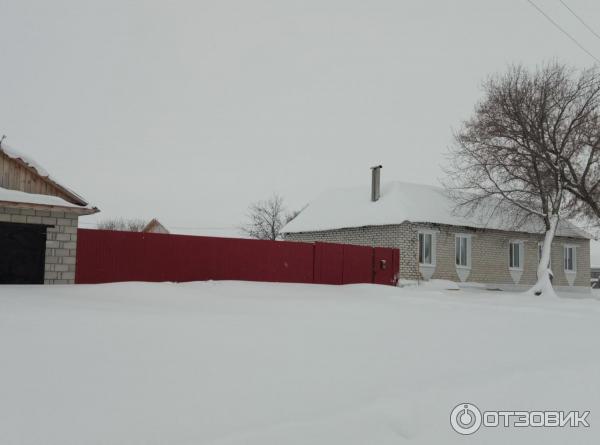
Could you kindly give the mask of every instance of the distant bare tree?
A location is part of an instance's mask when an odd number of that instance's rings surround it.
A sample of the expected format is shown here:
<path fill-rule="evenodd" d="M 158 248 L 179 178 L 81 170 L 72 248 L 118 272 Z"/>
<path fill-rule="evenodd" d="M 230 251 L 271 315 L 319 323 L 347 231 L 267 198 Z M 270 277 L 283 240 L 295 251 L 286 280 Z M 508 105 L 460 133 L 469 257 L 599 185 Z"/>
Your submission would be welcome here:
<path fill-rule="evenodd" d="M 545 238 L 538 270 L 538 281 L 530 292 L 537 294 L 554 294 L 550 281 L 550 247 L 560 220 L 594 207 L 585 200 L 592 199 L 577 187 L 582 177 L 597 175 L 597 153 L 593 154 L 599 141 L 598 114 L 600 83 L 595 70 L 587 70 L 578 74 L 560 64 L 548 64 L 532 72 L 520 66 L 512 67 L 504 74 L 492 77 L 484 83 L 484 98 L 476 107 L 474 114 L 455 135 L 455 143 L 451 148 L 448 186 L 457 201 L 457 208 L 471 212 L 490 211 L 510 220 L 515 228 L 527 220 L 541 221 L 545 230 Z M 588 194 L 594 192 L 595 182 L 589 181 L 586 185 Z"/>
<path fill-rule="evenodd" d="M 302 210 L 293 211 L 288 213 L 285 207 L 283 198 L 279 194 L 275 194 L 267 200 L 256 202 L 250 205 L 247 216 L 249 221 L 241 228 L 243 232 L 253 238 L 267 240 L 278 240 L 281 236 L 281 231 L 284 226 L 298 215 Z"/>
<path fill-rule="evenodd" d="M 98 229 L 105 230 L 122 231 L 137 232 L 141 232 L 147 224 L 147 221 L 137 218 L 131 218 L 127 219 L 123 218 L 109 218 L 101 221 L 97 224 Z"/>

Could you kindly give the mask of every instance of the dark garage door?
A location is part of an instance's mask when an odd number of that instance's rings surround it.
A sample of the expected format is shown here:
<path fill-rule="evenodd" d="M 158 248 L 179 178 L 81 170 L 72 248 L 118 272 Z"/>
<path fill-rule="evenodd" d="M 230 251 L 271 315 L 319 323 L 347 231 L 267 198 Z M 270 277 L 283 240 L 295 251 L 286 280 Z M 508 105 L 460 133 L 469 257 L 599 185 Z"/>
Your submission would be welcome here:
<path fill-rule="evenodd" d="M 43 284 L 44 278 L 45 249 L 46 239 L 46 225 L 6 223 L 0 223 L 0 284 Z"/>

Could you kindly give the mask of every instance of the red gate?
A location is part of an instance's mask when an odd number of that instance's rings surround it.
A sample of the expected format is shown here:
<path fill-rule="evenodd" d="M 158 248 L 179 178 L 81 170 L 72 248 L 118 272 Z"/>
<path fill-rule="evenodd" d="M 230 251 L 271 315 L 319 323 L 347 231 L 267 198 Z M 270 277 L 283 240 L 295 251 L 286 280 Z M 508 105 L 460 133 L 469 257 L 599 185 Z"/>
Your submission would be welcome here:
<path fill-rule="evenodd" d="M 380 284 L 396 284 L 398 278 L 399 264 L 399 252 L 397 249 L 381 248 L 375 247 L 373 250 L 373 283 Z"/>
<path fill-rule="evenodd" d="M 352 245 L 341 244 L 323 243 L 317 242 L 315 245 L 314 268 L 314 283 L 331 284 L 369 283 L 373 282 L 373 248 L 369 247 Z"/>

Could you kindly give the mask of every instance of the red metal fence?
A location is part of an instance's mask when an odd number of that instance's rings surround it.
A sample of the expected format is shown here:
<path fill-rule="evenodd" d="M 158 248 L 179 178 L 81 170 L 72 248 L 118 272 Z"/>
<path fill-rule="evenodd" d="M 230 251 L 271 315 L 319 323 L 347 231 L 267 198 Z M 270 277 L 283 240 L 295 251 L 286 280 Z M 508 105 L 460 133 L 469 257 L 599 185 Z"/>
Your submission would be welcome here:
<path fill-rule="evenodd" d="M 336 284 L 360 283 L 394 284 L 399 270 L 399 251 L 395 249 L 324 243 L 309 243 L 160 234 L 78 229 L 76 283 L 101 283 L 127 281 L 167 281 L 236 280 Z"/>

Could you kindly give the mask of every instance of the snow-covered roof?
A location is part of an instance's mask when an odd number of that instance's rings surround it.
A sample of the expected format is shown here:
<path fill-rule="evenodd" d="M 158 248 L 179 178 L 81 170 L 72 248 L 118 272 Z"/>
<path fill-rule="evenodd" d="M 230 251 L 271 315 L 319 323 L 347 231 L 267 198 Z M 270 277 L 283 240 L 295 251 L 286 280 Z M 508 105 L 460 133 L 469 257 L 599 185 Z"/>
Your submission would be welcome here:
<path fill-rule="evenodd" d="M 94 213 L 98 210 L 89 206 L 83 206 L 71 203 L 59 197 L 50 195 L 28 193 L 20 191 L 7 189 L 0 187 L 0 203 L 11 203 L 16 205 L 29 204 L 51 207 L 57 207 L 82 210 L 82 213 Z"/>
<path fill-rule="evenodd" d="M 9 146 L 5 142 L 0 142 L 0 151 L 10 158 L 20 160 L 29 167 L 35 170 L 35 171 L 39 176 L 48 180 L 56 187 L 61 190 L 77 203 L 83 206 L 88 205 L 88 201 L 80 195 L 74 192 L 74 191 L 63 185 L 50 175 L 48 171 L 32 158 Z"/>
<path fill-rule="evenodd" d="M 152 218 L 145 226 L 142 230 L 142 232 L 149 232 L 170 233 L 168 229 L 156 218 Z"/>
<path fill-rule="evenodd" d="M 499 212 L 482 212 L 478 215 L 461 215 L 454 212 L 455 204 L 444 189 L 434 186 L 396 181 L 382 184 L 380 200 L 374 202 L 370 201 L 370 186 L 361 186 L 328 190 L 310 203 L 304 211 L 284 227 L 283 232 L 288 233 L 306 232 L 358 227 L 399 224 L 407 221 L 417 223 L 429 223 L 478 228 L 482 228 L 533 233 L 544 233 L 543 225 L 529 222 L 516 229 L 500 216 Z M 588 234 L 566 221 L 562 221 L 556 234 L 560 236 L 591 238 Z"/>

